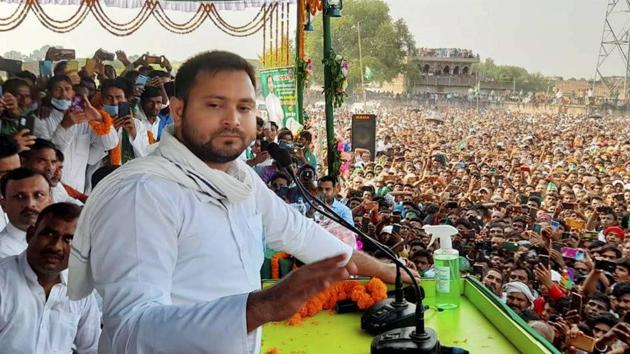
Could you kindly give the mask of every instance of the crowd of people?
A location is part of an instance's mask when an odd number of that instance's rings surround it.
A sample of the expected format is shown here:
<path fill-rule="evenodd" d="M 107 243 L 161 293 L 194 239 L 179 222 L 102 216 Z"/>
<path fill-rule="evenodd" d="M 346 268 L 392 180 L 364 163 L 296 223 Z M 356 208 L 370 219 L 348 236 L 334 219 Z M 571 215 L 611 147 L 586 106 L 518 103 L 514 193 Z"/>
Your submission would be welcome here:
<path fill-rule="evenodd" d="M 2 211 L 0 215 L 0 347 L 2 352 L 24 353 L 96 353 L 101 331 L 101 308 L 95 294 L 76 301 L 70 300 L 66 293 L 68 260 L 72 241 L 81 209 L 95 185 L 109 173 L 130 160 L 146 156 L 172 120 L 168 107 L 174 92 L 170 65 L 166 59 L 152 67 L 144 56 L 132 63 L 121 50 L 115 54 L 127 69 L 118 74 L 112 65 L 94 55 L 95 71 L 84 67 L 77 71 L 69 68 L 68 61 L 56 61 L 52 76 L 38 76 L 28 70 L 14 73 L 1 83 L 0 111 L 0 204 Z"/>
<path fill-rule="evenodd" d="M 421 228 L 427 224 L 451 224 L 460 231 L 452 243 L 459 250 L 463 272 L 477 276 L 493 293 L 559 349 L 567 353 L 581 352 L 574 344 L 578 337 L 587 336 L 595 338 L 595 353 L 622 353 L 630 348 L 630 325 L 625 317 L 630 305 L 630 241 L 625 239 L 629 227 L 628 206 L 630 199 L 630 132 L 625 117 L 593 118 L 552 113 L 525 113 L 517 111 L 452 107 L 440 109 L 445 119 L 440 121 L 423 119 L 435 114 L 436 108 L 403 107 L 397 103 L 382 105 L 378 113 L 377 145 L 374 157 L 370 151 L 351 148 L 351 112 L 337 111 L 335 118 L 338 148 L 342 162 L 339 179 L 331 178 L 321 164 L 309 163 L 302 153 L 315 154 L 315 161 L 325 161 L 325 147 L 320 143 L 325 130 L 321 111 L 311 109 L 309 130 L 296 136 L 285 130 L 263 129 L 259 141 L 272 140 L 296 146 L 298 175 L 312 193 L 320 196 L 340 214 L 389 247 L 425 277 L 435 277 L 432 253 L 437 246 L 428 247 L 430 237 Z M 281 173 L 269 173 L 270 165 L 260 174 L 271 188 L 292 203 L 296 203 L 298 194 L 292 193 L 291 180 Z M 365 251 L 383 257 L 359 237 L 356 242 Z"/>
<path fill-rule="evenodd" d="M 452 48 L 419 48 L 419 56 L 437 57 L 446 58 L 474 58 L 479 56 L 475 54 L 470 49 Z"/>
<path fill-rule="evenodd" d="M 630 297 L 630 241 L 625 239 L 629 227 L 628 204 L 630 197 L 630 131 L 625 117 L 592 118 L 551 113 L 524 113 L 517 111 L 444 108 L 445 121 L 433 122 L 423 119 L 429 110 L 393 105 L 379 112 L 376 151 L 374 158 L 366 151 L 351 153 L 349 125 L 351 114 L 337 112 L 336 125 L 343 164 L 338 199 L 350 209 L 356 225 L 394 250 L 424 276 L 434 277 L 432 253 L 436 246 L 428 247 L 429 236 L 421 228 L 427 224 L 451 224 L 460 231 L 452 242 L 460 252 L 463 270 L 480 277 L 485 285 L 560 350 L 571 353 L 577 350 L 572 344 L 577 336 L 586 335 L 596 338 L 595 351 L 620 353 L 629 349 L 630 327 L 625 319 Z M 321 122 L 316 122 L 313 129 L 321 128 Z"/>
<path fill-rule="evenodd" d="M 269 155 L 272 142 L 291 153 L 297 175 L 312 196 L 319 196 L 340 216 L 389 247 L 423 277 L 434 278 L 433 247 L 421 226 L 428 224 L 451 224 L 460 231 L 452 243 L 460 251 L 462 271 L 477 276 L 486 287 L 560 350 L 567 353 L 581 352 L 574 340 L 582 336 L 594 337 L 596 353 L 622 353 L 630 349 L 630 240 L 624 240 L 629 227 L 630 177 L 630 129 L 623 117 L 593 118 L 556 113 L 533 113 L 457 105 L 434 107 L 413 105 L 403 97 L 383 101 L 377 109 L 378 124 L 375 151 L 351 147 L 351 112 L 340 108 L 335 113 L 335 126 L 340 175 L 327 175 L 324 116 L 319 108 L 307 108 L 308 121 L 303 131 L 293 132 L 258 117 L 256 139 L 241 157 L 274 193 L 354 248 L 384 258 L 367 242 L 334 226 L 308 206 L 291 179 Z M 171 67 L 165 59 L 153 67 L 142 58 L 132 64 L 120 50 L 116 55 L 126 68 L 121 74 L 99 61 L 101 70 L 70 73 L 63 61 L 56 64 L 53 76 L 44 78 L 23 70 L 3 83 L 0 101 L 0 218 L 3 222 L 0 243 L 0 343 L 15 352 L 96 352 L 100 330 L 99 304 L 95 296 L 72 302 L 65 295 L 67 261 L 81 207 L 101 179 L 126 162 L 147 156 L 174 120 L 168 106 L 175 93 Z M 275 251 L 268 247 L 265 254 L 271 257 Z M 43 316 L 51 310 L 56 316 Z"/>

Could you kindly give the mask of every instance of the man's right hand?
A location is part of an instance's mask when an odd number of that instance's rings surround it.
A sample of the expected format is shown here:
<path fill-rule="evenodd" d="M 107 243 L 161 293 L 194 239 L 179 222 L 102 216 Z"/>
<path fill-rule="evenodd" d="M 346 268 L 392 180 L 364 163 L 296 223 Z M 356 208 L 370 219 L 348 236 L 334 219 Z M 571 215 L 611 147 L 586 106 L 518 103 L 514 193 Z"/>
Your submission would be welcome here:
<path fill-rule="evenodd" d="M 36 138 L 37 137 L 33 135 L 29 129 L 22 129 L 17 133 L 13 135 L 13 137 L 19 147 L 19 152 L 30 150 L 30 148 L 35 142 Z"/>
<path fill-rule="evenodd" d="M 18 103 L 17 98 L 8 92 L 6 92 L 3 96 L 2 98 L 4 107 L 6 112 L 7 113 L 14 118 L 19 118 L 21 115 L 21 110 Z"/>
<path fill-rule="evenodd" d="M 303 266 L 292 272 L 273 287 L 259 291 L 250 293 L 247 302 L 247 329 L 248 333 L 269 322 L 286 320 L 299 311 L 302 306 L 311 298 L 326 289 L 334 282 L 344 280 L 358 271 L 355 264 L 350 262 L 344 266 L 339 266 L 345 259 L 346 255 L 339 255 Z"/>

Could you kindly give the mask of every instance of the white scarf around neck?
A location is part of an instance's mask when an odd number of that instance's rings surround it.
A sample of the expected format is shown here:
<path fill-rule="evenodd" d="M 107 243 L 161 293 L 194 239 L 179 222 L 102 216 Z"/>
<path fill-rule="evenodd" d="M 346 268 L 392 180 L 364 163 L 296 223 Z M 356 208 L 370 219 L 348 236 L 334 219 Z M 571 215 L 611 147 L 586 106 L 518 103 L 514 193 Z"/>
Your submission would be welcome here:
<path fill-rule="evenodd" d="M 164 130 L 162 137 L 156 148 L 146 157 L 132 160 L 112 173 L 101 181 L 89 197 L 80 217 L 73 241 L 69 263 L 69 273 L 68 296 L 72 299 L 80 299 L 89 295 L 93 290 L 93 281 L 90 266 L 91 240 L 91 233 L 90 226 L 92 217 L 98 214 L 105 203 L 109 201 L 118 189 L 128 182 L 129 177 L 137 175 L 151 175 L 163 178 L 195 191 L 201 200 L 210 201 L 226 202 L 232 204 L 241 202 L 250 196 L 253 190 L 252 172 L 247 164 L 239 158 L 233 161 L 228 173 L 210 167 L 196 156 L 177 139 L 173 135 L 173 126 Z"/>

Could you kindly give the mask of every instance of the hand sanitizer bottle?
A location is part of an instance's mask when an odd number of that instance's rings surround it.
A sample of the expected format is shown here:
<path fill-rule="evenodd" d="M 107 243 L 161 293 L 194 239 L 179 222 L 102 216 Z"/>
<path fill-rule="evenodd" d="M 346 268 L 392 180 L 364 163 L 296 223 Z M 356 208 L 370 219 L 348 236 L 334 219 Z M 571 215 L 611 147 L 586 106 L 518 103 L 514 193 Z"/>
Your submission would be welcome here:
<path fill-rule="evenodd" d="M 440 248 L 434 251 L 433 257 L 435 270 L 436 306 L 442 309 L 451 309 L 459 307 L 460 301 L 460 285 L 459 252 L 452 248 L 452 242 L 451 237 L 457 234 L 458 230 L 452 226 L 448 225 L 425 225 L 423 228 L 427 234 L 432 236 L 429 248 L 438 237 L 440 241 Z"/>

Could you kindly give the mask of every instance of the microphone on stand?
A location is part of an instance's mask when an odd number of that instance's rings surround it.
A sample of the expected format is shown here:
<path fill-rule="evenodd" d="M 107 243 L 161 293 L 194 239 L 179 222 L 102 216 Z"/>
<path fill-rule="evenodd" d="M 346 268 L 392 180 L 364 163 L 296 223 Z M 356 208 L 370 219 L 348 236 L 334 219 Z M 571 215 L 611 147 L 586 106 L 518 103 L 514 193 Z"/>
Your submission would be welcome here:
<path fill-rule="evenodd" d="M 291 167 L 293 162 L 290 153 L 275 143 L 270 143 L 268 150 L 271 156 L 281 169 L 285 170 L 292 179 L 308 204 L 323 215 L 334 221 L 345 228 L 359 235 L 373 246 L 383 252 L 397 267 L 395 299 L 388 298 L 376 304 L 363 315 L 361 322 L 363 329 L 373 334 L 378 334 L 371 343 L 371 354 L 386 354 L 409 353 L 434 354 L 441 353 L 441 347 L 435 331 L 424 326 L 424 307 L 422 303 L 424 294 L 409 268 L 399 260 L 389 248 L 366 234 L 340 217 L 324 202 L 309 194 Z M 418 301 L 415 307 L 404 299 L 402 290 L 401 269 L 407 273 L 412 281 L 414 291 Z M 321 206 L 324 211 L 315 206 L 313 202 Z"/>

